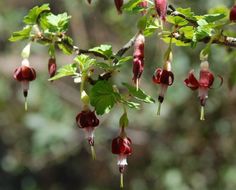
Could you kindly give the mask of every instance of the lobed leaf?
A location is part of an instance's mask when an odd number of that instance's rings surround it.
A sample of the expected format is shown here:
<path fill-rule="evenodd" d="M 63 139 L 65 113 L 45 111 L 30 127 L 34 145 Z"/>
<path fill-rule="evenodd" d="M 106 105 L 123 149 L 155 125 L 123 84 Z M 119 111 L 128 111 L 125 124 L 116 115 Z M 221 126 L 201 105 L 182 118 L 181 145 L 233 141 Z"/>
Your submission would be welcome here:
<path fill-rule="evenodd" d="M 91 105 L 95 107 L 96 112 L 98 115 L 102 115 L 105 113 L 109 113 L 115 104 L 121 100 L 120 94 L 115 91 L 111 83 L 107 81 L 98 81 L 92 88 L 90 94 L 90 101 Z"/>
<path fill-rule="evenodd" d="M 129 91 L 130 94 L 136 99 L 142 101 L 146 103 L 154 103 L 155 101 L 152 97 L 148 95 L 143 91 L 139 88 L 137 91 L 136 87 L 130 85 L 126 83 L 122 83 Z"/>
<path fill-rule="evenodd" d="M 59 69 L 58 68 L 57 74 L 53 77 L 48 80 L 51 81 L 59 79 L 63 77 L 77 75 L 77 64 L 75 63 L 71 64 L 69 64 L 64 66 Z"/>

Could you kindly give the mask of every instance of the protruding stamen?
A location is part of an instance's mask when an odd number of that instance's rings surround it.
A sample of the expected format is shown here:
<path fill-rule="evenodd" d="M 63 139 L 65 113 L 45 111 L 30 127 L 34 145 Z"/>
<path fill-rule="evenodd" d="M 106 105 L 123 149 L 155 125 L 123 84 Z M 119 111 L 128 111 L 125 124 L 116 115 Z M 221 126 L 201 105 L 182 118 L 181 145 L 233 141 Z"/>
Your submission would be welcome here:
<path fill-rule="evenodd" d="M 124 180 L 123 173 L 120 173 L 120 188 L 122 188 L 123 190 L 124 186 Z"/>
<path fill-rule="evenodd" d="M 204 106 L 201 106 L 200 120 L 203 120 L 201 121 L 205 120 L 205 113 Z"/>
<path fill-rule="evenodd" d="M 89 146 L 91 147 L 91 151 L 92 159 L 95 160 L 96 160 L 96 154 L 94 146 Z"/>
<path fill-rule="evenodd" d="M 157 115 L 160 115 L 161 109 L 161 104 L 163 103 L 159 102 L 158 103 Z"/>
<path fill-rule="evenodd" d="M 27 111 L 28 110 L 27 97 L 25 97 L 24 108 L 25 106 L 25 111 Z"/>
<path fill-rule="evenodd" d="M 139 89 L 139 79 L 137 78 L 135 82 L 136 84 L 136 91 L 140 90 Z"/>

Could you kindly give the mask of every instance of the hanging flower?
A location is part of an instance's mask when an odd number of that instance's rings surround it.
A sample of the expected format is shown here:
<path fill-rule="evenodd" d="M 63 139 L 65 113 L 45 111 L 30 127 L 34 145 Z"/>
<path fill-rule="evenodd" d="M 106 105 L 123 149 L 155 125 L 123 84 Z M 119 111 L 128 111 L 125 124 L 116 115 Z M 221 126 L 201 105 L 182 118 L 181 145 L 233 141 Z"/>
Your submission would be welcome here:
<path fill-rule="evenodd" d="M 145 39 L 144 35 L 140 32 L 137 37 L 134 44 L 133 62 L 133 80 L 136 85 L 137 90 L 139 86 L 139 84 L 140 78 L 144 69 L 144 47 Z"/>
<path fill-rule="evenodd" d="M 132 153 L 132 142 L 130 138 L 126 136 L 124 129 L 124 127 L 122 127 L 120 135 L 112 140 L 112 152 L 113 154 L 117 154 L 118 156 L 117 164 L 119 168 L 119 171 L 121 175 L 121 179 L 120 184 L 121 188 L 123 188 L 123 175 L 125 168 L 126 165 L 128 165 L 127 160 L 127 156 L 131 155 Z"/>
<path fill-rule="evenodd" d="M 94 147 L 94 130 L 99 124 L 99 120 L 96 116 L 94 111 L 91 111 L 86 105 L 84 109 L 84 110 L 77 115 L 76 118 L 76 122 L 78 127 L 83 129 L 85 132 L 86 137 L 91 148 L 93 160 L 94 159 L 96 158 Z"/>
<path fill-rule="evenodd" d="M 155 6 L 155 8 L 161 20 L 164 21 L 166 20 L 167 10 L 167 0 L 154 0 Z"/>
<path fill-rule="evenodd" d="M 28 59 L 23 59 L 20 67 L 18 67 L 14 72 L 14 76 L 13 74 L 14 79 L 22 83 L 23 93 L 23 94 L 25 98 L 25 110 L 27 110 L 27 101 L 26 101 L 28 94 L 29 86 L 29 82 L 35 80 L 36 78 L 36 72 L 34 68 L 30 66 Z"/>
<path fill-rule="evenodd" d="M 236 20 L 236 5 L 235 5 L 231 8 L 229 16 L 230 21 L 231 21 L 235 22 Z"/>
<path fill-rule="evenodd" d="M 197 90 L 198 88 L 198 96 L 200 101 L 201 107 L 201 113 L 200 120 L 205 120 L 204 115 L 204 109 L 206 102 L 207 97 L 208 99 L 208 91 L 212 86 L 214 82 L 214 76 L 210 70 L 209 69 L 209 65 L 208 61 L 203 61 L 200 66 L 200 71 L 199 80 L 196 79 L 193 73 L 195 71 L 190 71 L 188 77 L 184 80 L 185 85 L 193 90 Z M 223 82 L 223 78 L 220 77 L 221 81 L 220 86 Z"/>
<path fill-rule="evenodd" d="M 158 100 L 159 102 L 157 114 L 160 115 L 160 111 L 162 102 L 164 101 L 164 97 L 166 92 L 168 88 L 168 86 L 171 86 L 173 84 L 174 80 L 174 75 L 171 70 L 171 59 L 170 59 L 165 62 L 163 69 L 159 68 L 156 69 L 153 75 L 153 77 L 152 79 L 155 84 L 159 84 L 160 86 L 160 90 Z"/>

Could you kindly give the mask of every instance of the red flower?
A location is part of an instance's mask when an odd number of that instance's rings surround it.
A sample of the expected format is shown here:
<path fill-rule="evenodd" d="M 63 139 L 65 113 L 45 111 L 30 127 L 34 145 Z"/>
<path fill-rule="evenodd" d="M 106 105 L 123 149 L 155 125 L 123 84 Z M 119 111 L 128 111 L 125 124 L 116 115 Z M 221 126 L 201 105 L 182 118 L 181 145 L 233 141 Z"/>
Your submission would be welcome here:
<path fill-rule="evenodd" d="M 36 78 L 36 72 L 34 68 L 32 67 L 30 67 L 28 59 L 24 59 L 22 62 L 22 65 L 19 67 L 14 71 L 14 75 L 13 76 L 15 80 L 17 80 L 22 83 L 24 97 L 26 98 L 28 94 L 29 86 L 29 82 L 35 80 Z M 24 108 L 27 109 L 27 108 L 28 107 Z"/>
<path fill-rule="evenodd" d="M 51 79 L 53 76 L 55 76 L 57 69 L 56 59 L 54 58 L 50 58 L 48 62 L 48 72 Z"/>
<path fill-rule="evenodd" d="M 159 68 L 156 69 L 153 75 L 153 77 L 152 79 L 155 84 L 160 84 L 161 86 L 161 88 L 158 99 L 159 103 L 158 111 L 157 114 L 160 115 L 160 113 L 161 105 L 164 100 L 164 96 L 167 90 L 168 86 L 171 86 L 173 84 L 174 80 L 174 75 L 171 71 L 171 63 L 170 61 L 166 61 L 166 62 L 163 69 Z"/>
<path fill-rule="evenodd" d="M 230 21 L 234 21 L 235 23 L 236 19 L 236 5 L 235 5 L 231 8 L 229 16 Z"/>
<path fill-rule="evenodd" d="M 99 119 L 97 119 L 97 118 L 94 111 L 92 112 L 91 110 L 87 109 L 85 109 L 76 116 L 76 122 L 79 128 L 80 128 L 84 129 L 86 134 L 86 138 L 87 138 L 90 145 L 93 146 L 94 146 L 94 128 L 98 126 L 99 124 Z"/>
<path fill-rule="evenodd" d="M 123 13 L 122 12 L 123 0 L 114 0 L 116 8 L 119 14 Z"/>
<path fill-rule="evenodd" d="M 154 0 L 155 4 L 155 8 L 158 14 L 162 21 L 165 21 L 166 20 L 167 8 L 167 0 Z"/>
<path fill-rule="evenodd" d="M 14 78 L 19 81 L 21 82 L 23 81 L 27 81 L 29 82 L 35 80 L 36 76 L 36 71 L 34 70 L 35 69 L 29 66 L 25 66 L 23 65 L 19 67 L 14 71 Z"/>
<path fill-rule="evenodd" d="M 214 76 L 210 70 L 209 69 L 209 64 L 207 61 L 203 61 L 200 66 L 201 68 L 199 78 L 199 80 L 196 79 L 193 73 L 193 70 L 189 72 L 189 73 L 188 77 L 184 80 L 185 85 L 193 90 L 197 90 L 198 88 L 198 95 L 200 100 L 201 108 L 201 115 L 200 119 L 203 120 L 204 120 L 204 107 L 206 103 L 206 99 L 208 98 L 208 90 L 210 89 L 214 82 Z M 222 85 L 223 80 L 220 76 L 221 82 Z"/>
<path fill-rule="evenodd" d="M 123 138 L 119 136 L 114 139 L 113 138 L 112 145 L 112 152 L 113 154 L 126 155 L 130 155 L 132 153 L 132 149 L 131 146 L 132 142 L 131 142 L 130 138 L 126 137 Z"/>
<path fill-rule="evenodd" d="M 124 129 L 124 127 L 122 127 L 120 135 L 112 140 L 112 144 L 111 149 L 113 154 L 117 154 L 118 156 L 117 165 L 119 166 L 119 170 L 121 175 L 120 182 L 120 187 L 123 188 L 123 175 L 125 168 L 126 165 L 128 165 L 127 160 L 127 156 L 131 155 L 132 153 L 132 142 L 130 138 L 126 136 Z"/>
<path fill-rule="evenodd" d="M 138 90 L 139 81 L 141 76 L 144 69 L 144 47 L 145 39 L 143 34 L 141 33 L 139 33 L 135 41 L 134 45 L 133 62 L 133 80 L 137 87 Z"/>

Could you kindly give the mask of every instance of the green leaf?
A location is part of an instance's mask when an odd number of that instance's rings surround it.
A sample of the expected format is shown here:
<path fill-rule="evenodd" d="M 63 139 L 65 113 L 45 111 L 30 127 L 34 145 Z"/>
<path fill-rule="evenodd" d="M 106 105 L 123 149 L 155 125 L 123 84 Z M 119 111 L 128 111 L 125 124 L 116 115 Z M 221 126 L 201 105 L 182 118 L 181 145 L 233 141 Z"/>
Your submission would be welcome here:
<path fill-rule="evenodd" d="M 103 55 L 109 59 L 113 54 L 112 50 L 112 46 L 110 45 L 103 44 L 98 47 L 96 47 L 89 49 L 89 51 L 96 52 Z"/>
<path fill-rule="evenodd" d="M 49 13 L 42 15 L 42 17 L 40 19 L 40 25 L 43 30 L 48 30 L 50 32 L 65 32 L 68 30 L 69 22 L 70 19 L 72 17 L 66 14 L 68 13 L 64 13 L 56 15 L 55 15 L 51 13 Z"/>
<path fill-rule="evenodd" d="M 32 26 L 27 26 L 22 29 L 22 30 L 14 32 L 13 33 L 9 39 L 9 41 L 14 42 L 16 41 L 28 39 L 30 37 Z"/>
<path fill-rule="evenodd" d="M 65 36 L 62 41 L 62 42 L 57 44 L 60 49 L 61 49 L 63 53 L 67 55 L 71 55 L 73 52 L 73 41 L 70 37 L 66 36 Z"/>
<path fill-rule="evenodd" d="M 64 66 L 59 69 L 58 68 L 57 74 L 53 77 L 48 80 L 51 81 L 59 79 L 63 77 L 77 75 L 77 64 L 75 63 L 71 64 L 69 64 Z"/>
<path fill-rule="evenodd" d="M 218 21 L 224 18 L 225 18 L 225 14 L 221 14 L 220 13 L 216 14 L 210 14 L 204 15 L 204 18 L 208 23 Z"/>
<path fill-rule="evenodd" d="M 192 26 L 187 26 L 183 27 L 179 29 L 180 33 L 183 33 L 185 37 L 185 38 L 190 39 L 192 39 L 194 34 L 194 27 Z"/>
<path fill-rule="evenodd" d="M 154 103 L 155 101 L 152 97 L 148 95 L 143 91 L 139 88 L 138 90 L 135 89 L 137 88 L 126 83 L 122 83 L 129 91 L 129 92 L 132 96 L 138 100 L 142 101 L 146 103 Z"/>
<path fill-rule="evenodd" d="M 171 15 L 167 16 L 167 20 L 168 22 L 178 26 L 184 26 L 188 24 L 188 21 L 183 18 L 179 16 L 169 16 Z"/>
<path fill-rule="evenodd" d="M 138 7 L 139 3 L 143 0 L 131 0 L 129 1 L 122 6 L 122 9 L 127 12 L 138 12 L 142 10 L 143 10 L 143 8 L 139 6 Z"/>
<path fill-rule="evenodd" d="M 140 104 L 135 102 L 130 101 L 122 99 L 121 102 L 127 106 L 132 109 L 140 109 Z"/>
<path fill-rule="evenodd" d="M 84 54 L 82 54 L 80 55 L 76 57 L 75 57 L 74 61 L 79 64 L 80 71 L 84 73 L 86 73 L 91 67 L 92 66 L 96 63 L 96 60 L 94 59 L 92 59 L 88 56 Z"/>
<path fill-rule="evenodd" d="M 127 56 L 125 57 L 117 57 L 118 62 L 114 65 L 112 67 L 113 69 L 121 67 L 122 65 L 132 60 L 133 60 L 133 56 Z"/>
<path fill-rule="evenodd" d="M 95 107 L 96 112 L 98 115 L 102 115 L 105 113 L 109 113 L 112 108 L 114 105 L 116 103 L 121 100 L 120 94 L 115 91 L 114 90 L 111 83 L 107 81 L 98 81 L 92 88 L 90 94 L 90 101 L 91 105 Z"/>
<path fill-rule="evenodd" d="M 137 28 L 142 31 L 146 28 L 147 22 L 148 20 L 146 16 L 144 16 L 140 18 L 137 24 Z"/>
<path fill-rule="evenodd" d="M 176 45 L 177 46 L 190 46 L 191 45 L 190 42 L 186 42 L 179 40 L 178 40 L 174 38 L 172 38 L 172 43 Z M 160 38 L 166 43 L 169 44 L 171 39 L 171 38 L 167 36 L 167 37 Z"/>
<path fill-rule="evenodd" d="M 147 21 L 146 26 L 146 27 L 143 33 L 145 36 L 149 36 L 153 34 L 160 26 L 158 19 L 154 18 L 150 16 Z"/>
<path fill-rule="evenodd" d="M 32 25 L 37 23 L 38 17 L 39 17 L 41 13 L 45 12 L 50 11 L 49 4 L 43 4 L 43 5 L 39 7 L 37 6 L 33 7 L 29 12 L 28 15 L 25 16 L 23 21 L 24 21 L 25 24 L 29 24 Z"/>
<path fill-rule="evenodd" d="M 191 8 L 177 8 L 176 10 L 184 15 L 188 18 L 193 20 L 197 20 L 194 18 L 194 12 L 191 11 Z"/>

